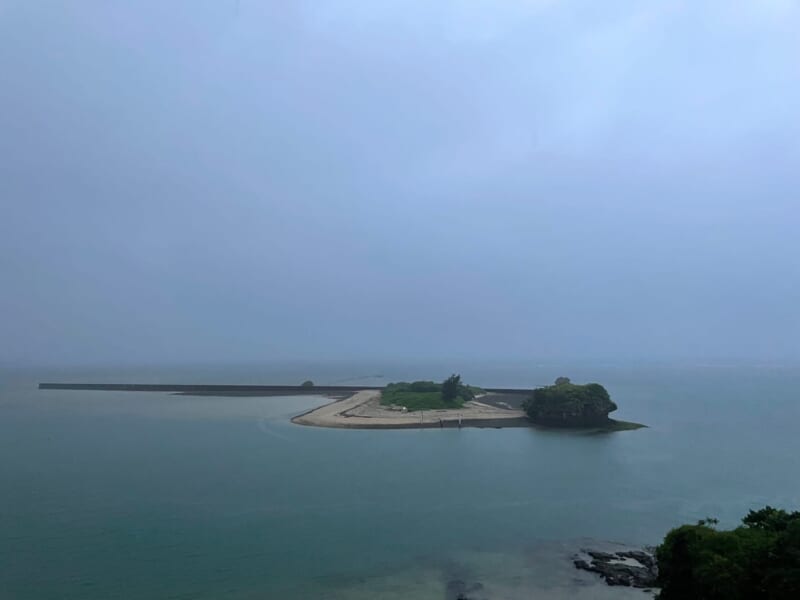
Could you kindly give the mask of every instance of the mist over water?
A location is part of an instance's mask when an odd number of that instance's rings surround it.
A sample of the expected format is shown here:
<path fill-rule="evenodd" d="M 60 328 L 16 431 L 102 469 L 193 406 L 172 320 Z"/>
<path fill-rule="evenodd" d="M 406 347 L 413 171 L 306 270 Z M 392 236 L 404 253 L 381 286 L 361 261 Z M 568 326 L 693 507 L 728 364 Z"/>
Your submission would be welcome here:
<path fill-rule="evenodd" d="M 612 590 L 569 564 L 569 554 L 583 544 L 654 544 L 674 525 L 714 516 L 730 527 L 751 507 L 800 507 L 796 459 L 800 454 L 800 238 L 797 234 L 800 179 L 800 4 L 790 0 L 667 2 L 568 0 L 407 2 L 200 0 L 85 2 L 0 2 L 0 598 L 38 600 L 326 598 L 443 600 L 448 580 L 480 581 L 491 600 L 642 597 L 633 590 Z M 541 430 L 345 431 L 293 426 L 289 418 L 326 401 L 322 398 L 191 397 L 157 393 L 39 391 L 37 382 L 265 384 L 377 384 L 414 379 L 442 380 L 454 372 L 478 386 L 532 388 L 562 376 L 604 384 L 621 409 L 614 416 L 650 427 L 606 436 Z"/>
<path fill-rule="evenodd" d="M 469 381 L 507 385 L 568 373 L 603 381 L 621 408 L 615 416 L 646 423 L 650 428 L 607 435 L 519 429 L 384 431 L 331 430 L 292 425 L 288 418 L 326 401 L 320 397 L 216 398 L 128 392 L 38 391 L 34 381 L 53 373 L 4 374 L 0 400 L 0 470 L 3 510 L 0 589 L 10 598 L 161 598 L 184 595 L 199 598 L 309 598 L 406 597 L 440 599 L 448 579 L 480 580 L 495 597 L 527 598 L 533 589 L 546 598 L 601 598 L 608 588 L 572 570 L 568 555 L 582 545 L 618 542 L 637 545 L 657 543 L 671 526 L 713 515 L 730 527 L 751 507 L 800 504 L 800 484 L 790 476 L 800 445 L 796 434 L 800 413 L 795 397 L 800 371 L 792 368 L 629 367 L 494 369 L 472 364 Z M 362 364 L 338 365 L 305 363 L 292 368 L 161 370 L 163 381 L 232 381 L 284 383 L 306 373 L 336 380 L 363 374 L 401 375 L 415 366 Z M 96 371 L 92 380 L 155 381 L 152 369 Z"/>

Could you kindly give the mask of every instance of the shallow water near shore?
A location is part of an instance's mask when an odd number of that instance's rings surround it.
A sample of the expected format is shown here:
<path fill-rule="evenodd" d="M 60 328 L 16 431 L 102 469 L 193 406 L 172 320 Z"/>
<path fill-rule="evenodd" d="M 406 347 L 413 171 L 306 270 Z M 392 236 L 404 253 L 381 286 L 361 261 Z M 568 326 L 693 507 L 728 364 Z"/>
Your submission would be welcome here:
<path fill-rule="evenodd" d="M 474 367 L 461 370 L 466 381 L 480 385 L 519 386 L 547 383 L 559 375 L 604 383 L 621 408 L 616 417 L 648 424 L 649 429 L 605 434 L 519 429 L 373 431 L 322 429 L 292 425 L 289 418 L 328 400 L 318 397 L 187 397 L 163 393 L 40 391 L 34 387 L 39 380 L 199 383 L 292 383 L 310 377 L 322 384 L 371 372 L 385 375 L 361 381 L 379 384 L 387 379 L 439 378 L 453 369 L 447 366 L 304 365 L 268 368 L 105 370 L 90 372 L 3 371 L 0 394 L 0 597 L 33 599 L 234 598 L 447 598 L 447 582 L 481 583 L 485 598 L 644 598 L 641 591 L 610 588 L 571 566 L 569 555 L 580 547 L 614 541 L 632 545 L 656 544 L 671 526 L 713 515 L 730 527 L 748 510 L 765 504 L 800 507 L 800 481 L 793 475 L 800 450 L 799 370 L 787 367 L 723 366 L 648 367 L 563 365 Z"/>

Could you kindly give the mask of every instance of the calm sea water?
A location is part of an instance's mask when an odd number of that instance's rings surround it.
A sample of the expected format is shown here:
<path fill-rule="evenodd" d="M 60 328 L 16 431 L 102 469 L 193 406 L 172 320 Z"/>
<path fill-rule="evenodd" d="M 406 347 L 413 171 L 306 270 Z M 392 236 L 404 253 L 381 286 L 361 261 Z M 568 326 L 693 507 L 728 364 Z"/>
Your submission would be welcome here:
<path fill-rule="evenodd" d="M 153 393 L 38 391 L 40 380 L 241 383 L 295 383 L 310 377 L 323 384 L 364 376 L 363 382 L 447 376 L 453 365 L 368 366 L 343 364 L 229 368 L 2 371 L 0 379 L 0 599 L 39 599 L 386 598 L 444 599 L 447 580 L 481 581 L 487 598 L 640 598 L 642 593 L 595 585 L 591 575 L 573 570 L 567 558 L 577 547 L 611 541 L 633 544 L 656 544 L 671 526 L 713 515 L 730 526 L 748 509 L 768 504 L 800 508 L 800 397 L 800 372 L 797 368 L 712 366 L 656 367 L 539 365 L 460 366 L 466 381 L 480 385 L 531 386 L 562 376 L 603 382 L 621 407 L 617 417 L 649 424 L 649 429 L 603 435 L 517 429 L 495 430 L 349 431 L 294 426 L 289 417 L 326 401 L 321 398 L 208 398 Z"/>

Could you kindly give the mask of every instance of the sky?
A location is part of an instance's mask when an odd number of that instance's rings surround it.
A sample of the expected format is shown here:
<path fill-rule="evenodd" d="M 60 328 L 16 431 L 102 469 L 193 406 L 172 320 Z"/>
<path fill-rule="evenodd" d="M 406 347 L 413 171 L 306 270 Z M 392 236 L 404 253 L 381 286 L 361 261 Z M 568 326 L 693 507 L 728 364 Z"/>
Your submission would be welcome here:
<path fill-rule="evenodd" d="M 0 365 L 56 365 L 419 358 L 800 361 L 800 4 L 797 0 L 705 1 L 430 0 L 260 2 L 245 0 L 28 2 L 0 0 Z"/>

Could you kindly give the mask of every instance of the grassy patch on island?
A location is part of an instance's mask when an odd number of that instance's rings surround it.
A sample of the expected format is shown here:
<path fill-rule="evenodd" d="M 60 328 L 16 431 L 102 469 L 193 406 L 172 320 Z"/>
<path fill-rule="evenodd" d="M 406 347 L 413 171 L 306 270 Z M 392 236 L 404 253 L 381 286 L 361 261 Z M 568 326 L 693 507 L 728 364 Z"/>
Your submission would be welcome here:
<path fill-rule="evenodd" d="M 479 388 L 462 384 L 458 375 L 453 375 L 442 383 L 430 381 L 401 382 L 388 384 L 381 394 L 381 404 L 388 406 L 406 407 L 409 412 L 421 410 L 450 409 L 462 407 L 465 402 L 470 400 L 484 391 Z"/>

